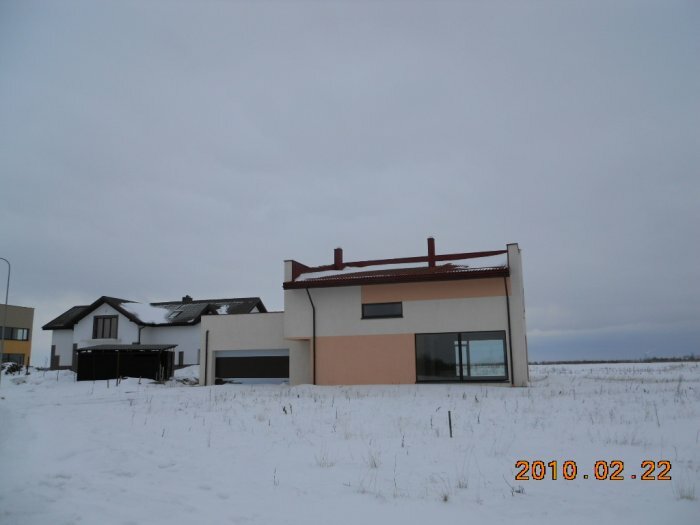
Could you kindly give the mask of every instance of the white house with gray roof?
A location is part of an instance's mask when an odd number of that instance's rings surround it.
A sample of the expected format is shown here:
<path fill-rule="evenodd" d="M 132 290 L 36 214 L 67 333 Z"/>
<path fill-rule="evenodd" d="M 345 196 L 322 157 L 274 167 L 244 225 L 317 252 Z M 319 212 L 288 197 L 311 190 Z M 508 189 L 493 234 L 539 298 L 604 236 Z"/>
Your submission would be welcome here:
<path fill-rule="evenodd" d="M 175 352 L 171 362 L 177 366 L 198 364 L 200 355 L 200 325 L 202 315 L 216 315 L 247 314 L 267 311 L 260 297 L 193 300 L 190 296 L 186 296 L 180 301 L 149 303 L 140 303 L 113 297 L 102 296 L 90 305 L 73 306 L 41 328 L 52 331 L 51 368 L 77 368 L 77 357 L 81 349 L 114 351 L 120 349 L 152 351 L 157 346 Z"/>

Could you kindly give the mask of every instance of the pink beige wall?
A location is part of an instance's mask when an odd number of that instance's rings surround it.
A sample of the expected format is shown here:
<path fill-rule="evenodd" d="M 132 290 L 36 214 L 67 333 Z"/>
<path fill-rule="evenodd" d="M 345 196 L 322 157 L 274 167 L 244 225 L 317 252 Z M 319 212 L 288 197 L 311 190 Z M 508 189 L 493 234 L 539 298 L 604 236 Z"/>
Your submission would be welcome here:
<path fill-rule="evenodd" d="M 382 284 L 366 286 L 362 286 L 362 303 L 373 303 L 409 301 L 469 298 L 482 297 L 505 296 L 505 286 L 502 278 L 489 278 L 483 279 L 405 283 L 395 284 Z M 507 279 L 509 289 L 511 279 Z"/>
<path fill-rule="evenodd" d="M 357 384 L 413 384 L 416 379 L 415 356 L 415 340 L 413 334 L 395 334 L 391 335 L 366 335 L 317 337 L 317 384 L 322 385 Z"/>

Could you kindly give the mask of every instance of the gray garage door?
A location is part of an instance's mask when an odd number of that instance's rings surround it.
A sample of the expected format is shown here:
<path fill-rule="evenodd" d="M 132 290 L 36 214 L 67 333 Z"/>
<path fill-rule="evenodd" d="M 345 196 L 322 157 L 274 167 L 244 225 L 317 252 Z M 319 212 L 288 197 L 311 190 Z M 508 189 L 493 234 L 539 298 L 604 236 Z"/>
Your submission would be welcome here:
<path fill-rule="evenodd" d="M 221 351 L 215 352 L 215 380 L 217 384 L 228 383 L 284 383 L 289 381 L 289 349 L 270 349 L 268 350 L 253 350 Z"/>

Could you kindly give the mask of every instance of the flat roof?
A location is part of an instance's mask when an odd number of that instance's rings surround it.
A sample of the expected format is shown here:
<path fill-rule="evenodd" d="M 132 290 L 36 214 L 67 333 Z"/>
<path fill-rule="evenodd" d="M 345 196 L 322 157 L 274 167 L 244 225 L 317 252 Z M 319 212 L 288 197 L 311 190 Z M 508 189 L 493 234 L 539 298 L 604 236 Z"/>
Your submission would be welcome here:
<path fill-rule="evenodd" d="M 344 262 L 341 248 L 337 248 L 334 253 L 334 264 L 310 267 L 291 259 L 291 280 L 283 283 L 283 289 L 298 289 L 326 287 L 413 282 L 459 280 L 509 276 L 508 250 L 500 250 L 444 254 L 435 254 L 434 239 L 428 238 L 428 254 L 423 256 Z"/>
<path fill-rule="evenodd" d="M 86 347 L 78 348 L 76 352 L 80 352 L 118 351 L 163 351 L 170 350 L 178 346 L 175 344 L 104 344 L 102 345 L 98 345 Z"/>

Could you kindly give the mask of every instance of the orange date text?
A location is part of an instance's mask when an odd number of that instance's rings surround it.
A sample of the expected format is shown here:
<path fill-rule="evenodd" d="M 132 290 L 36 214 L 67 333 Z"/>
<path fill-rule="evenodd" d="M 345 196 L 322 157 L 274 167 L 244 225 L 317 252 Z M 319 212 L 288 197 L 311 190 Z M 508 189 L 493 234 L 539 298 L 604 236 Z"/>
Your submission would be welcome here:
<path fill-rule="evenodd" d="M 581 478 L 586 479 L 617 481 L 628 479 L 638 479 L 644 481 L 671 481 L 671 462 L 666 460 L 642 460 L 639 473 L 631 473 L 626 478 L 625 469 L 625 463 L 620 460 L 597 460 L 591 468 L 582 468 L 573 460 L 560 461 L 556 460 L 547 461 L 541 460 L 518 460 L 515 464 L 516 473 L 514 479 L 518 481 L 537 480 L 556 480 L 561 479 L 570 481 Z"/>

